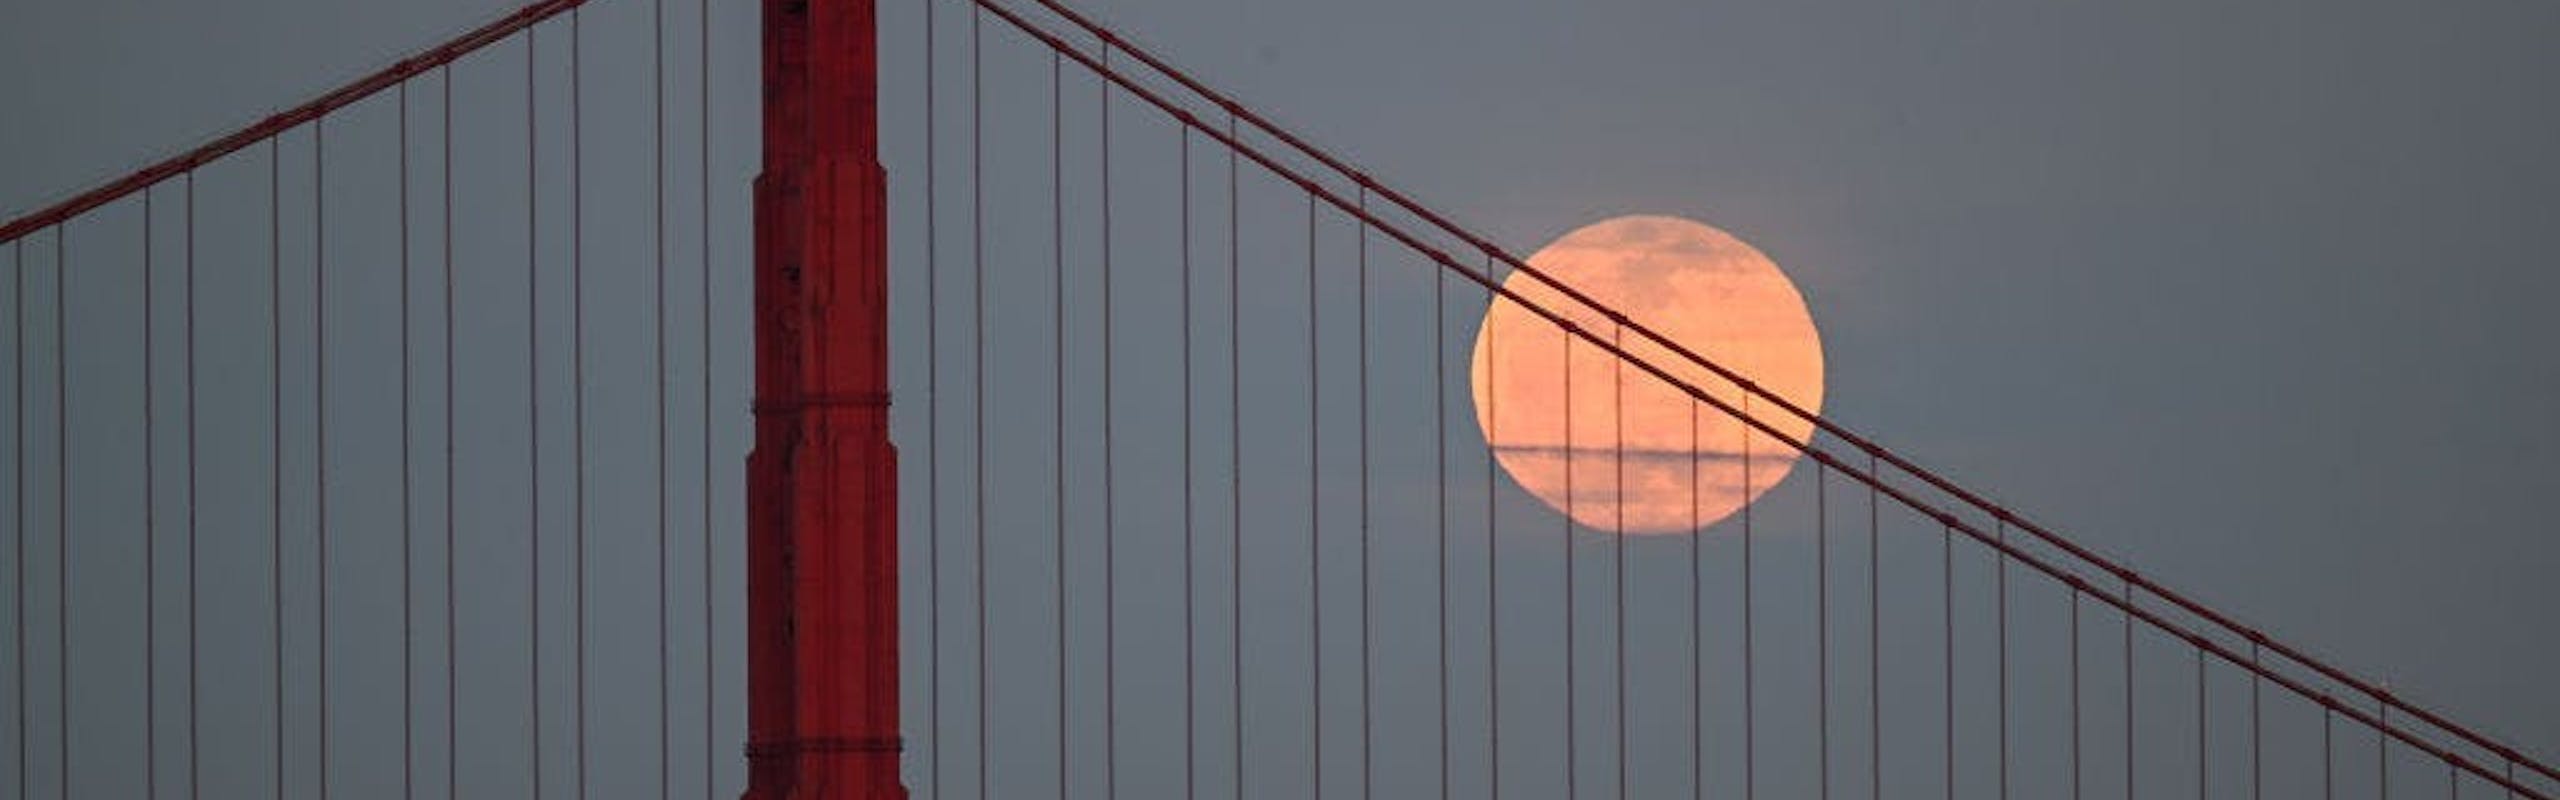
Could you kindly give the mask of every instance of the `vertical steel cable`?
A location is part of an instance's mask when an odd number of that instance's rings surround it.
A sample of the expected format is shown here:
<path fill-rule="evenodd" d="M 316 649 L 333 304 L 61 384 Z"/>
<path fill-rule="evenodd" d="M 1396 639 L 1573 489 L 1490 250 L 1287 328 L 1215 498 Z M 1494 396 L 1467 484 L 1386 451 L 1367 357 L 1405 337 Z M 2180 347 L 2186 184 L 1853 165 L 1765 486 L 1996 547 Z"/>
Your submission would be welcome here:
<path fill-rule="evenodd" d="M 1755 535 L 1753 529 L 1754 481 L 1750 394 L 1745 393 L 1740 404 L 1742 415 L 1736 420 L 1740 427 L 1743 483 L 1740 495 L 1742 524 L 1741 551 L 1741 591 L 1743 596 L 1741 628 L 1744 724 L 1744 751 L 1743 778 L 1746 798 L 1756 797 L 1756 714 L 1755 593 L 1753 577 L 1753 555 Z"/>
<path fill-rule="evenodd" d="M 1955 660 L 1952 557 L 1953 535 L 1952 524 L 1942 524 L 1941 553 L 1942 671 L 1943 684 L 1942 705 L 1942 723 L 1944 727 L 1944 763 L 1945 795 L 1948 800 L 1954 800 L 1957 779 L 1955 691 Z"/>
<path fill-rule="evenodd" d="M 2336 713 L 2333 707 L 2324 702 L 2322 710 L 2322 795 L 2325 800 L 2331 800 L 2335 797 L 2334 728 Z"/>
<path fill-rule="evenodd" d="M 543 796 L 543 741 L 541 629 L 541 443 L 539 391 L 539 185 L 538 181 L 539 121 L 535 75 L 538 51 L 535 30 L 526 31 L 526 143 L 527 241 L 526 258 L 527 382 L 528 528 L 526 542 L 528 554 L 528 660 L 530 736 L 530 795 L 536 800 Z"/>
<path fill-rule="evenodd" d="M 941 796 L 943 721 L 940 710 L 942 694 L 940 584 L 941 567 L 940 506 L 941 457 L 939 415 L 939 285 L 941 278 L 939 254 L 938 104 L 939 90 L 935 2 L 926 2 L 924 10 L 925 231 L 926 269 L 925 346 L 927 378 L 925 420 L 927 442 L 925 527 L 927 550 L 924 596 L 927 631 L 927 694 L 925 772 L 926 794 Z"/>
<path fill-rule="evenodd" d="M 1627 498 L 1625 483 L 1624 369 L 1626 359 L 1622 356 L 1611 358 L 1613 383 L 1614 473 L 1613 479 L 1615 535 L 1612 540 L 1614 563 L 1612 573 L 1614 597 L 1614 678 L 1616 729 L 1616 800 L 1626 800 L 1629 768 L 1627 754 L 1629 727 L 1627 717 L 1627 655 L 1625 610 L 1626 598 L 1625 509 Z M 1615 323 L 1612 330 L 1612 347 L 1622 347 L 1624 323 Z"/>
<path fill-rule="evenodd" d="M 1828 514 L 1827 505 L 1828 467 L 1823 461 L 1815 460 L 1816 521 L 1815 542 L 1817 636 L 1816 640 L 1817 724 L 1817 771 L 1818 797 L 1827 800 L 1830 795 L 1830 723 L 1829 622 Z"/>
<path fill-rule="evenodd" d="M 68 532 L 71 514 L 68 499 L 69 474 L 67 457 L 70 432 L 67 409 L 67 368 L 69 341 L 67 337 L 65 292 L 68 278 L 67 247 L 68 223 L 56 225 L 55 260 L 57 279 L 55 288 L 56 404 L 57 588 L 57 751 L 60 781 L 65 796 L 73 796 L 68 731 L 70 697 L 68 676 L 69 586 L 70 582 Z"/>
<path fill-rule="evenodd" d="M 318 753 L 316 768 L 318 779 L 317 794 L 324 800 L 328 797 L 332 745 L 329 680 L 329 579 L 327 407 L 326 250 L 325 117 L 312 121 L 314 206 L 313 333 L 314 371 L 313 398 L 314 463 L 313 478 L 314 504 L 316 652 L 318 669 L 315 688 Z"/>
<path fill-rule="evenodd" d="M 1578 795 L 1578 726 L 1576 668 L 1578 660 L 1576 641 L 1577 600 L 1574 554 L 1572 543 L 1575 525 L 1576 493 L 1574 487 L 1574 465 L 1578 459 L 1573 436 L 1573 345 L 1575 337 L 1569 323 L 1562 336 L 1563 394 L 1562 414 L 1566 509 L 1562 524 L 1564 611 L 1562 619 L 1564 658 L 1565 795 L 1570 799 Z"/>
<path fill-rule="evenodd" d="M 1880 513 L 1881 475 L 1876 455 L 1870 454 L 1867 474 L 1879 478 L 1868 482 L 1869 507 L 1867 539 L 1868 548 L 1867 593 L 1869 601 L 1869 697 L 1871 800 L 1881 800 L 1884 765 L 1881 757 L 1884 732 L 1881 726 L 1882 691 L 1881 674 Z"/>
<path fill-rule="evenodd" d="M 2141 797 L 2133 792 L 2132 774 L 2141 770 L 2135 768 L 2135 761 L 2132 757 L 2132 705 L 2132 607 L 2132 599 L 2132 583 L 2128 578 L 2125 584 L 2125 797 Z"/>
<path fill-rule="evenodd" d="M 587 632 L 586 413 L 584 254 L 584 232 L 582 31 L 580 9 L 574 8 L 569 12 L 570 172 L 571 389 L 572 599 L 573 652 L 572 656 L 574 736 L 574 796 L 582 800 L 587 797 L 590 753 L 586 656 L 590 645 Z"/>
<path fill-rule="evenodd" d="M 1245 718 L 1242 693 L 1243 659 L 1242 523 L 1243 489 L 1241 423 L 1240 221 L 1239 158 L 1233 146 L 1227 148 L 1228 271 L 1227 316 L 1229 323 L 1229 402 L 1231 533 L 1233 537 L 1230 555 L 1231 625 L 1231 700 L 1234 730 L 1232 745 L 1234 795 L 1242 800 L 1246 783 L 1243 734 Z M 1228 141 L 1236 141 L 1236 117 L 1231 112 L 1226 120 Z M 1053 71 L 1058 59 L 1053 50 Z"/>
<path fill-rule="evenodd" d="M 397 146 L 399 150 L 397 184 L 398 239 L 400 380 L 399 389 L 401 482 L 399 491 L 402 588 L 401 701 L 401 783 L 404 800 L 415 796 L 414 720 L 415 714 L 414 663 L 415 637 L 414 612 L 414 526 L 412 458 L 413 425 L 412 418 L 411 279 L 409 106 L 408 81 L 401 82 L 397 94 Z"/>
<path fill-rule="evenodd" d="M 1310 714 L 1311 794 L 1320 798 L 1323 792 L 1323 658 L 1320 540 L 1321 523 L 1320 476 L 1320 394 L 1321 380 L 1318 342 L 1317 251 L 1317 201 L 1311 185 L 1306 190 L 1307 254 L 1306 261 L 1308 413 L 1308 526 L 1310 646 Z"/>
<path fill-rule="evenodd" d="M 2378 794 L 2385 799 L 2390 796 L 2390 725 L 2389 721 L 2390 703 L 2386 702 L 2378 703 L 2379 711 L 2379 723 L 2376 727 L 2377 749 Z"/>
<path fill-rule="evenodd" d="M 2075 579 L 2069 590 L 2069 609 L 2068 638 L 2070 651 L 2069 668 L 2071 746 L 2069 758 L 2071 781 L 2071 797 L 2076 800 L 2083 794 L 2082 748 L 2081 643 L 2080 607 L 2081 593 Z"/>
<path fill-rule="evenodd" d="M 1055 684 L 1058 700 L 1057 733 L 1058 793 L 1061 800 L 1068 794 L 1067 593 L 1066 543 L 1067 535 L 1065 380 L 1066 365 L 1064 225 L 1063 108 L 1061 56 L 1052 50 L 1050 62 L 1052 126 L 1053 293 L 1054 403 L 1056 520 L 1054 561 L 1057 571 L 1053 609 L 1058 636 Z"/>
<path fill-rule="evenodd" d="M 2005 800 L 2009 797 L 2010 783 L 2009 757 L 2011 748 L 2009 711 L 2010 705 L 2010 687 L 2008 573 L 2008 559 L 2003 550 L 1995 549 L 1991 554 L 1995 575 L 1997 685 L 1997 752 L 1999 797 Z M 2006 522 L 1995 519 L 1995 539 L 2003 549 L 2006 545 Z"/>
<path fill-rule="evenodd" d="M 282 346 L 281 162 L 280 139 L 269 138 L 270 255 L 270 346 L 271 500 L 270 583 L 273 680 L 273 764 L 276 795 L 280 800 L 285 796 L 283 599 L 282 595 L 283 477 Z"/>
<path fill-rule="evenodd" d="M 442 310 L 443 476 L 444 633 L 446 684 L 446 784 L 448 800 L 458 797 L 458 641 L 456 485 L 455 389 L 454 240 L 452 86 L 451 68 L 441 68 L 440 140 L 442 151 L 440 165 L 442 280 L 440 301 Z"/>
<path fill-rule="evenodd" d="M 158 705 L 156 673 L 156 611 L 157 607 L 156 550 L 157 520 L 156 497 L 156 443 L 154 411 L 154 338 L 152 285 L 155 268 L 154 227 L 154 192 L 149 188 L 142 190 L 142 278 L 140 292 L 142 301 L 143 467 L 143 565 L 144 582 L 143 615 L 145 727 L 143 737 L 143 772 L 147 798 L 157 798 L 158 762 L 157 755 Z"/>
<path fill-rule="evenodd" d="M 13 494 L 13 625 L 12 674 L 15 692 L 18 797 L 31 797 L 32 753 L 26 683 L 26 537 L 27 475 L 25 435 L 27 401 L 25 358 L 26 354 L 25 247 L 23 238 L 13 242 L 13 296 L 12 382 L 15 398 L 12 436 L 15 490 Z"/>
<path fill-rule="evenodd" d="M 1113 433 L 1115 414 L 1113 356 L 1114 351 L 1111 144 L 1111 82 L 1098 79 L 1100 143 L 1098 180 L 1101 197 L 1102 436 L 1103 440 L 1103 531 L 1104 685 L 1105 739 L 1103 768 L 1106 797 L 1117 797 L 1117 744 L 1116 547 L 1116 448 Z M 1101 75 L 1108 76 L 1112 44 L 1108 40 L 1101 45 Z"/>
<path fill-rule="evenodd" d="M 2136 798 L 2136 774 L 2135 691 L 2134 629 L 2136 622 L 2133 612 L 2136 598 L 2132 582 L 2128 580 L 2123 585 L 2123 606 L 2126 610 L 2123 622 L 2123 677 L 2125 744 L 2125 797 Z"/>
<path fill-rule="evenodd" d="M 658 660 L 657 673 L 659 738 L 658 767 L 660 800 L 672 798 L 671 777 L 672 760 L 671 679 L 672 666 L 669 531 L 670 501 L 668 442 L 669 369 L 666 236 L 667 200 L 665 33 L 665 0 L 652 1 L 652 90 L 653 288 L 654 381 L 653 386 L 655 484 L 657 497 L 655 550 Z"/>
<path fill-rule="evenodd" d="M 2206 656 L 2203 646 L 2196 647 L 2196 700 L 2197 722 L 2196 738 L 2198 760 L 2197 773 L 2197 798 L 2209 797 L 2209 740 L 2207 710 L 2207 684 L 2208 680 Z"/>
<path fill-rule="evenodd" d="M 971 9 L 971 157 L 972 240 L 973 406 L 973 543 L 976 628 L 976 730 L 977 796 L 982 799 L 989 796 L 989 731 L 991 717 L 988 707 L 990 695 L 986 574 L 985 365 L 985 260 L 983 154 L 983 70 L 981 26 L 983 14 Z"/>
<path fill-rule="evenodd" d="M 718 643 L 714 584 L 715 540 L 712 374 L 714 364 L 712 342 L 713 323 L 710 156 L 711 150 L 711 71 L 710 0 L 697 0 L 697 48 L 700 56 L 697 107 L 698 220 L 700 327 L 701 463 L 701 563 L 703 646 L 703 778 L 706 800 L 717 793 L 716 757 L 718 736 L 710 732 L 717 727 L 716 677 Z"/>
<path fill-rule="evenodd" d="M 1195 583 L 1196 579 L 1196 501 L 1194 496 L 1193 403 L 1193 346 L 1191 132 L 1187 126 L 1177 131 L 1180 138 L 1178 150 L 1179 197 L 1182 382 L 1182 416 L 1181 441 L 1183 468 L 1183 578 L 1182 587 L 1184 675 L 1184 786 L 1187 797 L 1197 797 L 1197 636 Z"/>
<path fill-rule="evenodd" d="M 184 389 L 187 454 L 186 472 L 187 500 L 186 524 L 188 601 L 187 608 L 188 787 L 190 799 L 201 795 L 201 727 L 198 603 L 197 486 L 199 440 L 197 434 L 196 350 L 195 215 L 196 210 L 195 173 L 191 169 L 185 176 L 184 262 L 187 270 L 184 285 L 184 357 L 187 365 Z M 19 714 L 24 715 L 22 700 Z M 23 492 L 18 502 L 23 505 Z"/>
<path fill-rule="evenodd" d="M 1441 800 L 1448 800 L 1451 794 L 1450 703 L 1448 562 L 1450 557 L 1448 522 L 1448 437 L 1446 406 L 1448 401 L 1446 335 L 1446 270 L 1434 269 L 1433 274 L 1433 337 L 1434 369 L 1433 416 L 1435 451 L 1435 535 L 1436 553 L 1434 579 L 1437 609 L 1437 650 L 1436 657 L 1439 727 L 1436 743 L 1439 763 L 1438 786 Z"/>
<path fill-rule="evenodd" d="M 1498 364 L 1494 325 L 1483 325 L 1481 331 L 1485 378 L 1484 438 L 1487 445 L 1485 463 L 1485 500 L 1487 659 L 1487 774 L 1490 799 L 1497 800 L 1501 797 L 1501 721 L 1500 664 L 1498 499 L 1499 495 Z M 1487 317 L 1500 307 L 1501 294 L 1489 290 Z M 1484 275 L 1492 276 L 1495 263 L 1488 253 L 1485 260 Z"/>
<path fill-rule="evenodd" d="M 2261 694 L 2264 679 L 2253 669 L 2250 676 L 2251 686 L 2250 728 L 2251 736 L 2251 756 L 2250 763 L 2252 800 L 2257 800 L 2263 793 L 2263 752 Z M 2260 645 L 2253 639 L 2250 645 L 2250 659 L 2253 668 L 2260 666 Z"/>
<path fill-rule="evenodd" d="M 1357 425 L 1359 444 L 1357 453 L 1359 488 L 1359 601 L 1361 742 L 1361 798 L 1369 798 L 1374 792 L 1373 747 L 1375 730 L 1372 694 L 1374 663 L 1372 659 L 1370 583 L 1371 567 L 1370 448 L 1369 426 L 1368 247 L 1368 222 L 1364 219 L 1357 221 L 1355 299 L 1358 366 L 1357 383 L 1358 410 Z M 1365 186 L 1358 191 L 1358 205 L 1365 216 L 1367 192 Z"/>
<path fill-rule="evenodd" d="M 1704 532 L 1699 488 L 1701 457 L 1699 431 L 1700 404 L 1693 399 L 1688 404 L 1689 473 L 1688 486 L 1691 495 L 1689 529 L 1689 547 L 1691 560 L 1690 589 L 1688 608 L 1691 626 L 1690 654 L 1691 678 L 1691 780 L 1693 797 L 1702 800 L 1706 797 L 1705 778 L 1706 742 L 1705 738 L 1704 621 L 1703 591 L 1704 577 Z"/>

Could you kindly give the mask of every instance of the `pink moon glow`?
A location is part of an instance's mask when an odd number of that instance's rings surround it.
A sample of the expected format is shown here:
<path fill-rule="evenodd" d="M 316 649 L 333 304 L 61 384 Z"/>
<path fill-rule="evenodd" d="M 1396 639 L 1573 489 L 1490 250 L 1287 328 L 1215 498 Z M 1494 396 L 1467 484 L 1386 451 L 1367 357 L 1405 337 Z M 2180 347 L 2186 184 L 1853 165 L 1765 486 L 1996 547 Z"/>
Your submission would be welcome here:
<path fill-rule="evenodd" d="M 1587 341 L 1572 340 L 1568 375 L 1567 333 L 1517 303 L 1497 298 L 1481 323 L 1471 359 L 1472 392 L 1480 428 L 1507 474 L 1546 504 L 1595 530 L 1640 534 L 1682 533 L 1704 528 L 1732 515 L 1785 477 L 1799 456 L 1792 448 L 1737 421 Z M 1665 216 L 1624 216 L 1588 225 L 1558 239 L 1529 257 L 1537 269 L 1809 411 L 1819 412 L 1823 401 L 1824 363 L 1819 335 L 1800 293 L 1768 256 L 1722 230 L 1690 220 Z M 1741 390 L 1666 349 L 1629 332 L 1616 337 L 1628 351 L 1735 407 L 1745 407 Z M 1523 272 L 1505 279 L 1505 287 L 1605 339 L 1616 335 L 1611 321 Z M 1812 423 L 1779 414 L 1754 414 L 1799 442 L 1812 432 Z"/>

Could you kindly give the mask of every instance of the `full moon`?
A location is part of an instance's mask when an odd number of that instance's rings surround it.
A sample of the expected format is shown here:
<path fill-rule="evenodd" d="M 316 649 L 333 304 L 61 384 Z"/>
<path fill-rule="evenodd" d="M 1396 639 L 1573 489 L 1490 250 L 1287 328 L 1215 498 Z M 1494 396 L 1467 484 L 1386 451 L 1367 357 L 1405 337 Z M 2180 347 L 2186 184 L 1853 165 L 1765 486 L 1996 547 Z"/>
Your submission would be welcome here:
<path fill-rule="evenodd" d="M 1792 449 L 1587 341 L 1576 339 L 1519 303 L 1498 298 L 1487 310 L 1473 347 L 1471 385 L 1478 423 L 1504 470 L 1527 491 L 1589 529 L 1630 534 L 1682 533 L 1701 529 L 1736 513 L 1786 476 L 1799 455 Z M 1824 398 L 1824 362 L 1819 336 L 1802 296 L 1773 260 L 1738 238 L 1704 223 L 1668 216 L 1622 216 L 1582 227 L 1552 242 L 1528 259 L 1538 270 L 1806 410 L 1819 413 Z M 1505 288 L 1553 312 L 1734 407 L 1772 412 L 1765 401 L 1747 407 L 1741 389 L 1632 331 L 1619 332 L 1608 318 L 1522 271 L 1505 279 Z M 1800 442 L 1814 426 L 1784 413 L 1753 414 Z"/>

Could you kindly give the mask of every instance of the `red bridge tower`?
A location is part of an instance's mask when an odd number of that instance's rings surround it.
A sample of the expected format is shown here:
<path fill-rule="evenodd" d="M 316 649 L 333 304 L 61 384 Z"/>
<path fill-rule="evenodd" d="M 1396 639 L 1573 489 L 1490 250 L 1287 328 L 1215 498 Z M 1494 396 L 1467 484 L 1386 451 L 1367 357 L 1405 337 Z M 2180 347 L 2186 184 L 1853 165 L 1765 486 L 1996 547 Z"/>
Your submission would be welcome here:
<path fill-rule="evenodd" d="M 889 800 L 906 797 L 899 781 L 895 454 L 888 438 L 886 180 L 878 159 L 876 22 L 873 0 L 763 0 L 764 161 L 756 184 L 755 383 L 756 442 L 748 463 L 749 800 Z"/>

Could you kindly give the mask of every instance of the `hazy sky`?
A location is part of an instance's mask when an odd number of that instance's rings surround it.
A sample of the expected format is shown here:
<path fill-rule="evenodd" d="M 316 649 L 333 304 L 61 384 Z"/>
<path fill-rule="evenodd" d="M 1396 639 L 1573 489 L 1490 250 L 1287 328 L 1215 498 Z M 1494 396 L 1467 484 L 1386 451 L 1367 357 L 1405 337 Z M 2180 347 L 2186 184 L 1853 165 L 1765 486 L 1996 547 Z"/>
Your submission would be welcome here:
<path fill-rule="evenodd" d="M 1802 288 L 1827 350 L 1829 414 L 2057 529 L 2288 640 L 2548 757 L 2560 748 L 2559 641 L 2552 636 L 2560 549 L 2542 503 L 2560 491 L 2560 313 L 2547 231 L 2560 208 L 2560 98 L 2545 86 L 2560 69 L 2560 6 L 2475 0 L 2086 3 L 1968 0 L 1927 4 L 1786 1 L 1083 0 L 1077 6 L 1519 253 L 1612 214 L 1670 213 L 1715 223 L 1771 255 Z M 14 215 L 248 121 L 499 13 L 508 2 L 9 0 L 0 29 L 0 211 Z M 719 148 L 713 181 L 744 177 L 752 126 L 749 3 L 722 2 Z M 921 136 L 910 71 L 889 96 L 892 182 L 916 190 Z M 1043 66 L 1015 40 L 992 98 L 1046 102 Z M 885 3 L 892 70 L 918 65 L 913 0 Z M 1049 115 L 1017 103 L 990 115 L 998 146 L 1031 134 Z M 993 258 L 1046 254 L 1036 220 L 996 231 Z M 923 354 L 913 337 L 899 340 L 901 398 L 913 398 Z M 992 512 L 1034 528 L 1052 512 L 1045 495 Z M 1175 140 L 1128 105 L 1129 136 Z M 899 221 L 902 259 L 921 241 L 912 213 Z M 1048 198 L 999 190 L 998 211 Z M 907 459 L 920 449 L 913 415 L 901 419 Z M 1046 374 L 1045 339 L 1017 356 Z M 1051 712 L 1045 698 L 1018 708 L 1036 725 Z M 1162 186 L 1164 163 L 1126 174 Z M 1046 165 L 1039 150 L 990 163 Z"/>

